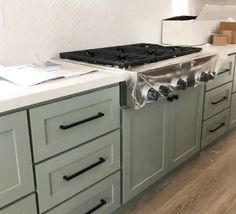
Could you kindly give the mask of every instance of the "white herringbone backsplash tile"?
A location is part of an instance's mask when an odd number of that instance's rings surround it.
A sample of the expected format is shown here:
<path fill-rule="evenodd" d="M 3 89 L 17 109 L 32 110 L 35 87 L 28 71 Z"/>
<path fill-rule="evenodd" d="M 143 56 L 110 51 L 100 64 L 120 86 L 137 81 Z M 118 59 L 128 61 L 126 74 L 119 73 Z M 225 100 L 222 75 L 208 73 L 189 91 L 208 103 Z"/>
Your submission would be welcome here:
<path fill-rule="evenodd" d="M 89 48 L 102 47 L 111 45 L 126 44 L 134 42 L 160 42 L 161 28 L 161 19 L 171 16 L 171 0 L 75 0 L 13 0 L 0 0 L 3 8 L 4 18 L 4 25 L 0 29 L 0 64 L 9 65 L 37 62 L 37 54 L 41 60 L 45 60 L 56 55 L 61 51 L 65 51 Z"/>

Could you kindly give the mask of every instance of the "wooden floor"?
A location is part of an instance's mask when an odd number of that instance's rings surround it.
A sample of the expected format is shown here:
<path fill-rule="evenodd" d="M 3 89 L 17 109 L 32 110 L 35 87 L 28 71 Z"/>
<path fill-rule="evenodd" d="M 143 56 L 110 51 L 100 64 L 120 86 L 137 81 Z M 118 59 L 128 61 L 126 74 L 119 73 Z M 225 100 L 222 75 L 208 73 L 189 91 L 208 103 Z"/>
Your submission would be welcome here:
<path fill-rule="evenodd" d="M 213 146 L 201 153 L 201 155 L 177 171 L 160 184 L 152 187 L 149 191 L 144 194 L 127 208 L 122 210 L 122 214 L 201 214 L 236 214 L 236 130 L 225 137 Z"/>

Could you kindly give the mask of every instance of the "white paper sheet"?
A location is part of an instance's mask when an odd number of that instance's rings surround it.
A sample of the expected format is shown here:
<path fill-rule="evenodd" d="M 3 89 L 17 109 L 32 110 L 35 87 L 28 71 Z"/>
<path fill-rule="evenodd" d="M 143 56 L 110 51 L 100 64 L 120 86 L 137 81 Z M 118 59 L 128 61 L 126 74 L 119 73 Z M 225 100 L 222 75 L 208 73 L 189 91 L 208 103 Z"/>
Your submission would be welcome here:
<path fill-rule="evenodd" d="M 64 68 L 61 66 L 51 66 L 39 68 L 39 67 L 32 65 L 22 65 L 24 66 L 20 66 L 8 67 L 0 69 L 0 77 L 13 83 L 17 85 L 27 87 L 39 84 L 47 81 L 54 80 L 62 78 L 67 78 L 76 77 L 94 72 L 97 70 L 89 68 L 85 69 L 68 69 Z"/>

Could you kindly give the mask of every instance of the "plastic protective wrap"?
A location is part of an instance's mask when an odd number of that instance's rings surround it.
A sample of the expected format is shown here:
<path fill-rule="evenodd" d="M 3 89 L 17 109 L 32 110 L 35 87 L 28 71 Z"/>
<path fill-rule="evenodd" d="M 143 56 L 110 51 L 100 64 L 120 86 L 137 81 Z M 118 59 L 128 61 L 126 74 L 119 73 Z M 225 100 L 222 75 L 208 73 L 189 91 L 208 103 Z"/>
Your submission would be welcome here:
<path fill-rule="evenodd" d="M 215 67 L 217 60 L 217 55 L 205 55 L 186 59 L 181 61 L 177 63 L 167 65 L 156 68 L 152 68 L 148 70 L 133 72 L 130 78 L 127 82 L 127 86 L 132 95 L 132 108 L 138 109 L 142 107 L 147 103 L 158 101 L 162 97 L 166 97 L 170 99 L 180 90 L 186 90 L 190 87 L 195 87 L 200 84 L 213 80 L 217 76 L 217 72 L 215 71 Z"/>

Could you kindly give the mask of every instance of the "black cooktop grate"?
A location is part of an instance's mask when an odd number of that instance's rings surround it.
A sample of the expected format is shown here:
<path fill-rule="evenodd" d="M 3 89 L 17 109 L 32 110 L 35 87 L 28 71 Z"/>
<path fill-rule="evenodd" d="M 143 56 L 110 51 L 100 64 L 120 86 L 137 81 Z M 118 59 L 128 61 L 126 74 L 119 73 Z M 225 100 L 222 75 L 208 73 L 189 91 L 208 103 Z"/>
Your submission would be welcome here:
<path fill-rule="evenodd" d="M 155 44 L 140 43 L 138 44 L 128 45 L 103 48 L 77 51 L 60 53 L 60 57 L 64 59 L 68 59 L 72 60 L 81 61 L 89 63 L 102 65 L 113 66 L 117 66 L 120 68 L 127 68 L 150 63 L 157 62 L 164 60 L 182 56 L 198 52 L 202 50 L 201 48 L 190 47 L 178 46 L 163 46 Z"/>

